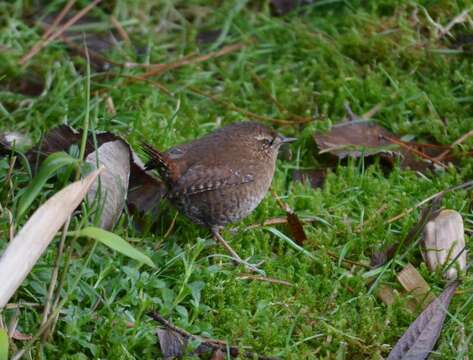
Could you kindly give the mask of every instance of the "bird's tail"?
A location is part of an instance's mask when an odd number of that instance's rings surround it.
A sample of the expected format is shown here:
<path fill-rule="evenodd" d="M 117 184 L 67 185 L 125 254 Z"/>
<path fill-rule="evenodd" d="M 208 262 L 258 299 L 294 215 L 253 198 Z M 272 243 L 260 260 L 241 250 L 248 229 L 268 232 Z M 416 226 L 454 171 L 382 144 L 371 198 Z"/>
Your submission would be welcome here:
<path fill-rule="evenodd" d="M 141 144 L 141 148 L 148 158 L 148 160 L 145 164 L 145 170 L 156 169 L 160 175 L 166 182 L 175 181 L 175 177 L 176 173 L 175 165 L 169 160 L 167 156 L 147 143 L 143 142 Z"/>

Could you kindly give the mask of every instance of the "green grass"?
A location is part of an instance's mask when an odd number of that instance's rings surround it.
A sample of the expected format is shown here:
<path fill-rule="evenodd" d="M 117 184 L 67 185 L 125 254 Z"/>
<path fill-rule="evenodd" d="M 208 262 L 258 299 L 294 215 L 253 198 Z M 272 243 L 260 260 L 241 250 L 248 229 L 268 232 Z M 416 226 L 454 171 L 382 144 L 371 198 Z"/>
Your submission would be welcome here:
<path fill-rule="evenodd" d="M 92 244 L 87 239 L 65 244 L 72 254 L 62 293 L 67 295 L 77 273 L 85 272 L 62 312 L 53 335 L 42 347 L 36 341 L 25 358 L 60 359 L 160 359 L 155 336 L 156 324 L 145 315 L 153 308 L 189 332 L 223 339 L 235 345 L 252 347 L 255 352 L 291 359 L 382 359 L 416 316 L 406 310 L 406 295 L 387 307 L 368 288 L 364 267 L 345 268 L 328 255 L 330 251 L 352 260 L 368 262 L 372 252 L 404 237 L 420 215 L 417 210 L 390 225 L 385 221 L 436 192 L 473 178 L 473 160 L 463 156 L 458 167 L 427 177 L 395 167 L 387 176 L 378 165 L 367 166 L 362 160 L 350 161 L 331 171 L 322 190 L 290 182 L 292 170 L 302 168 L 322 167 L 311 134 L 325 131 L 345 117 L 343 102 L 349 102 L 354 112 L 363 113 L 382 102 L 376 121 L 396 134 L 448 145 L 473 128 L 473 66 L 470 53 L 448 52 L 453 40 L 435 38 L 433 25 L 427 21 L 423 8 L 443 26 L 473 2 L 469 1 L 321 1 L 306 8 L 303 16 L 293 13 L 281 18 L 271 16 L 267 4 L 239 1 L 159 1 L 109 1 L 92 11 L 96 22 L 91 31 L 108 26 L 109 13 L 128 25 L 133 47 L 122 43 L 104 54 L 116 62 L 170 63 L 192 52 L 209 53 L 213 45 L 196 45 L 195 37 L 200 30 L 227 29 L 221 45 L 243 43 L 246 47 L 225 56 L 172 70 L 154 79 L 171 91 L 171 96 L 149 82 L 131 82 L 125 76 L 142 74 L 143 70 L 114 67 L 106 73 L 91 69 L 90 128 L 123 134 L 133 145 L 144 139 L 162 149 L 200 136 L 220 126 L 249 118 L 225 105 L 195 93 L 194 89 L 208 93 L 241 109 L 272 118 L 289 119 L 294 114 L 315 119 L 305 126 L 273 126 L 284 134 L 298 137 L 289 160 L 280 160 L 272 187 L 300 215 L 316 216 L 322 220 L 304 227 L 309 238 L 304 247 L 315 259 L 294 250 L 265 228 L 245 230 L 247 226 L 284 213 L 269 194 L 254 213 L 237 226 L 238 231 L 223 234 L 242 257 L 265 261 L 262 267 L 269 276 L 292 282 L 294 287 L 238 279 L 242 269 L 231 266 L 222 249 L 214 245 L 207 231 L 179 216 L 170 236 L 163 238 L 175 215 L 175 210 L 163 202 L 156 232 L 139 233 L 126 213 L 114 231 L 151 257 L 158 270 L 151 269 L 99 245 L 86 268 L 82 269 Z M 42 133 L 62 123 L 82 128 L 86 114 L 86 63 L 84 57 L 71 55 L 61 43 L 52 43 L 32 59 L 24 70 L 17 61 L 39 40 L 43 31 L 27 22 L 36 2 L 15 1 L 0 3 L 0 56 L 1 92 L 0 125 L 2 130 L 19 130 L 39 140 Z M 473 355 L 468 343 L 473 333 L 472 274 L 468 274 L 454 299 L 434 359 L 463 359 L 463 354 Z M 57 250 L 58 235 L 11 302 L 39 304 L 20 308 L 18 330 L 29 335 L 38 331 Z M 7 159 L 0 159 L 0 247 L 6 247 L 9 231 L 8 209 L 14 213 L 20 196 L 31 179 L 26 167 L 16 168 L 8 182 L 9 164 Z M 471 191 L 448 192 L 441 205 L 462 212 L 466 227 L 472 229 Z M 417 246 L 402 253 L 380 280 L 397 288 L 395 274 L 408 261 L 418 265 L 421 259 Z M 30 96 L 11 91 L 21 78 L 31 78 L 33 74 L 47 84 L 40 96 Z M 70 180 L 61 177 L 49 182 L 26 215 Z M 422 263 L 418 268 L 437 294 L 445 287 L 441 275 L 430 273 Z M 53 0 L 43 11 L 43 15 L 59 11 L 66 2 Z M 454 35 L 473 33 L 467 22 L 453 27 Z M 68 229 L 77 231 L 88 219 L 74 217 Z M 108 112 L 105 99 L 111 96 L 117 115 Z M 1 315 L 7 324 L 16 313 L 5 309 Z M 472 138 L 459 151 L 473 151 Z M 358 233 L 356 227 L 369 218 L 371 222 Z M 18 350 L 25 344 L 16 340 L 9 348 Z M 284 226 L 276 226 L 282 233 L 290 234 Z M 376 212 L 385 203 L 386 212 Z M 276 98 L 281 110 L 270 98 Z"/>

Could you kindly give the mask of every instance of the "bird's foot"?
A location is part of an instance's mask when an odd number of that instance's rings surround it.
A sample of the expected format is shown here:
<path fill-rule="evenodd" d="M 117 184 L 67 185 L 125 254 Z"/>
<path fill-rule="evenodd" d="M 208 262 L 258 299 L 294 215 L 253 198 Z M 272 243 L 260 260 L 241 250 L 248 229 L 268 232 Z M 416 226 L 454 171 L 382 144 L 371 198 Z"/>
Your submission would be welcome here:
<path fill-rule="evenodd" d="M 258 266 L 259 266 L 265 261 L 262 261 L 256 264 L 252 264 L 241 258 L 236 252 L 225 240 L 220 234 L 218 229 L 214 228 L 213 227 L 212 232 L 212 233 L 214 237 L 227 251 L 231 256 L 233 261 L 236 263 L 244 265 L 247 270 L 258 273 L 265 276 L 265 272 L 264 271 L 259 269 Z"/>

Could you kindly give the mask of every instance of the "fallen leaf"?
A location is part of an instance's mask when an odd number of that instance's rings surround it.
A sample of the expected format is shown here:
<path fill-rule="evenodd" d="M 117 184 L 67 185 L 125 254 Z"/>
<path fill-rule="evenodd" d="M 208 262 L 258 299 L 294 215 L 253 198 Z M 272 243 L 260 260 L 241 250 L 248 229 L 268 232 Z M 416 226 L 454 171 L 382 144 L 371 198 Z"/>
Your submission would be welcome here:
<path fill-rule="evenodd" d="M 0 259 L 0 299 L 0 309 L 4 307 L 16 291 L 63 224 L 81 202 L 86 195 L 89 189 L 98 176 L 102 169 L 98 169 L 82 180 L 77 181 L 69 185 L 54 195 L 38 208 L 9 244 Z"/>
<path fill-rule="evenodd" d="M 187 342 L 182 336 L 171 330 L 167 329 L 157 329 L 157 334 L 159 341 L 161 351 L 163 355 L 164 359 L 174 358 L 178 358 L 183 356 L 183 350 L 187 347 Z"/>
<path fill-rule="evenodd" d="M 208 31 L 202 31 L 197 34 L 196 38 L 196 42 L 199 44 L 209 44 L 214 42 L 218 39 L 222 32 L 222 30 L 210 30 Z"/>
<path fill-rule="evenodd" d="M 304 230 L 300 220 L 296 213 L 292 212 L 288 212 L 287 214 L 288 226 L 292 235 L 292 236 L 298 245 L 302 246 L 307 238 L 307 237 Z"/>
<path fill-rule="evenodd" d="M 163 182 L 159 179 L 150 174 L 147 173 L 135 163 L 131 163 L 130 184 L 127 197 L 127 204 L 129 209 L 134 213 L 143 214 L 155 209 L 154 216 L 157 216 L 158 208 L 161 200 L 166 193 L 166 188 Z"/>
<path fill-rule="evenodd" d="M 285 15 L 290 12 L 302 6 L 307 5 L 308 5 L 315 2 L 315 0 L 271 0 L 270 5 L 274 15 L 281 16 Z"/>
<path fill-rule="evenodd" d="M 121 214 L 124 207 L 129 186 L 130 170 L 130 148 L 124 141 L 120 140 L 106 142 L 95 151 L 90 153 L 85 160 L 95 169 L 101 166 L 105 168 L 99 176 L 99 181 L 95 182 L 90 189 L 87 196 L 88 201 L 92 202 L 96 197 L 99 202 L 100 221 L 99 223 L 101 228 L 108 230 L 113 228 Z"/>
<path fill-rule="evenodd" d="M 465 247 L 464 228 L 462 216 L 457 211 L 446 209 L 441 211 L 428 222 L 425 226 L 423 234 L 422 247 L 422 253 L 425 261 L 432 272 L 447 265 L 454 259 L 456 260 L 445 273 L 446 279 L 453 280 L 458 276 L 458 270 L 463 271 L 466 269 L 466 254 Z"/>
<path fill-rule="evenodd" d="M 292 177 L 293 181 L 310 184 L 312 188 L 319 188 L 323 186 L 327 172 L 327 169 L 321 169 L 317 170 L 294 170 Z"/>
<path fill-rule="evenodd" d="M 226 358 L 226 353 L 221 350 L 222 349 L 218 349 L 214 351 L 210 360 L 225 360 Z"/>
<path fill-rule="evenodd" d="M 222 356 L 217 352 L 219 351 L 225 354 L 229 353 L 231 357 L 237 357 L 262 360 L 278 360 L 278 358 L 272 357 L 268 357 L 247 351 L 242 351 L 238 348 L 230 345 L 223 341 L 214 339 L 206 338 L 192 334 L 171 324 L 168 320 L 164 319 L 161 315 L 155 312 L 153 312 L 148 315 L 164 327 L 157 330 L 157 334 L 161 350 L 165 359 L 175 358 L 179 358 L 183 356 L 189 341 L 193 341 L 199 343 L 198 347 L 193 352 L 194 355 L 203 355 Z M 213 359 L 220 359 L 218 357 Z"/>
<path fill-rule="evenodd" d="M 104 56 L 118 44 L 118 34 L 113 30 L 91 30 L 95 25 L 103 21 L 99 18 L 90 15 L 86 15 L 81 18 L 58 38 L 65 43 L 70 54 L 84 56 L 84 44 L 86 44 L 89 53 L 91 65 L 98 70 L 108 70 L 113 63 L 104 57 Z M 51 26 L 58 14 L 54 13 L 48 15 L 41 19 L 40 26 L 46 30 Z M 75 16 L 77 12 L 70 11 L 63 19 L 60 23 L 65 24 Z"/>
<path fill-rule="evenodd" d="M 314 134 L 314 139 L 319 149 L 319 154 L 329 153 L 340 159 L 350 157 L 357 158 L 378 155 L 389 164 L 392 166 L 396 158 L 400 158 L 400 167 L 407 168 L 418 171 L 425 171 L 429 169 L 435 169 L 435 165 L 442 164 L 439 162 L 435 162 L 433 154 L 429 155 L 418 149 L 416 143 L 405 143 L 389 131 L 375 124 L 368 120 L 358 119 L 334 125 L 328 134 Z M 425 158 L 420 158 L 421 154 Z"/>
<path fill-rule="evenodd" d="M 144 171 L 144 165 L 136 154 L 130 149 L 130 172 L 126 202 L 129 210 L 138 217 L 153 210 L 153 218 L 156 220 L 160 201 L 166 192 L 164 184 L 157 178 L 149 174 Z M 32 169 L 36 169 L 49 154 L 60 151 L 68 151 L 72 145 L 80 146 L 82 135 L 82 131 L 78 131 L 66 125 L 62 125 L 51 130 L 44 135 L 39 145 L 28 151 L 26 155 L 30 163 Z M 109 132 L 99 132 L 95 134 L 97 146 L 100 147 L 109 142 L 122 141 L 129 147 L 129 145 L 121 138 Z M 86 144 L 85 156 L 89 156 L 91 152 L 96 151 L 93 136 L 89 135 Z"/>
<path fill-rule="evenodd" d="M 42 94 L 45 88 L 44 81 L 36 74 L 28 71 L 28 72 L 10 78 L 2 79 L 2 84 L 0 87 L 1 90 L 19 94 L 23 95 L 27 97 L 36 97 Z"/>
<path fill-rule="evenodd" d="M 422 360 L 427 358 L 430 354 L 441 332 L 450 302 L 457 288 L 459 283 L 455 281 L 448 286 L 417 318 L 409 327 L 404 334 L 396 344 L 388 356 L 387 360 Z"/>

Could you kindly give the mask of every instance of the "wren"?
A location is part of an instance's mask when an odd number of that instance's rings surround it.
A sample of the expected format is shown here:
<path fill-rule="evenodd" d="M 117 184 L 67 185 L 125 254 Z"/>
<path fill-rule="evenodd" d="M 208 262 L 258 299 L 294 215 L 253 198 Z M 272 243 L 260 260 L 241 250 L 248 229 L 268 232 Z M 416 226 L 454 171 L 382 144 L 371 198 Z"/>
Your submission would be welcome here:
<path fill-rule="evenodd" d="M 224 127 L 194 141 L 173 147 L 163 153 L 146 144 L 141 145 L 149 160 L 146 164 L 146 170 L 156 169 L 167 187 L 166 196 L 175 207 L 193 222 L 209 228 L 214 236 L 230 253 L 235 260 L 254 270 L 251 265 L 242 260 L 238 255 L 222 237 L 218 231 L 225 225 L 236 222 L 244 218 L 254 210 L 262 200 L 270 187 L 275 170 L 278 151 L 282 144 L 294 141 L 294 138 L 287 138 L 260 123 L 252 122 L 239 122 Z"/>

